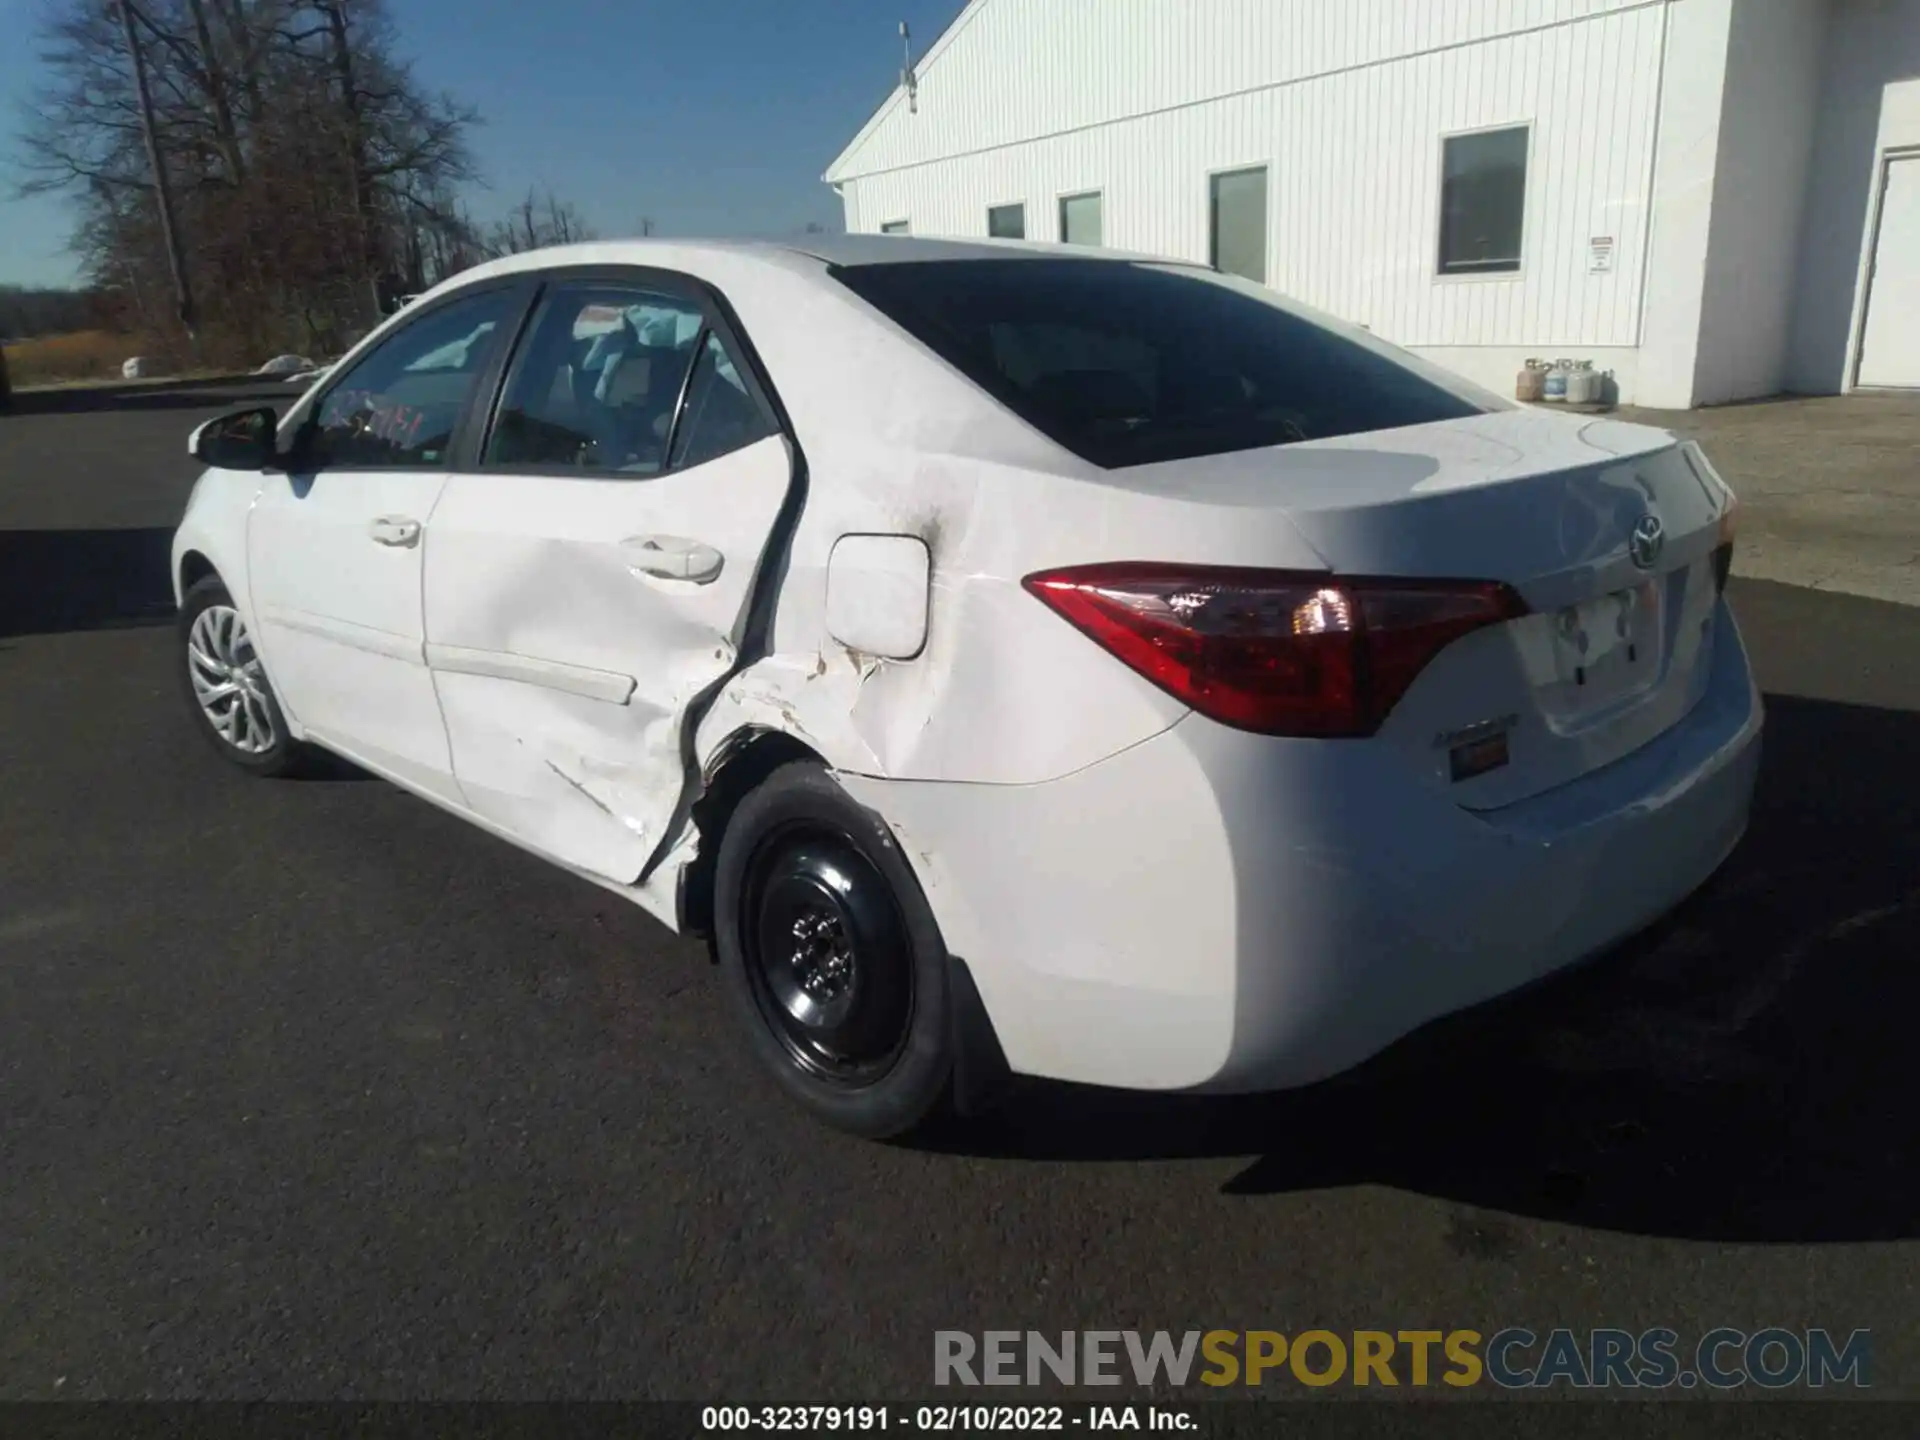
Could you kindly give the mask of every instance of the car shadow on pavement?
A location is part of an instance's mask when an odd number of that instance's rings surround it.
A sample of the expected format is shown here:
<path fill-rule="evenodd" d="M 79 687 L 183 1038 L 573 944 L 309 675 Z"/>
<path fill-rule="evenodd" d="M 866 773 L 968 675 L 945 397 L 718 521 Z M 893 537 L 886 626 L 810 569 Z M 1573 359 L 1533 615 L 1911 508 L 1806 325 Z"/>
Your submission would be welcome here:
<path fill-rule="evenodd" d="M 172 531 L 168 528 L 78 530 L 0 530 L 0 637 L 171 623 L 175 611 L 170 572 Z"/>
<path fill-rule="evenodd" d="M 171 569 L 172 528 L 151 528 L 90 530 L 0 530 L 0 640 L 75 632 L 173 625 L 176 615 Z M 290 778 L 307 781 L 366 781 L 376 777 L 340 757 L 316 750 Z M 0 653 L 15 648 L 0 643 Z"/>
<path fill-rule="evenodd" d="M 1600 961 L 1503 1004 L 1429 1028 L 1341 1081 L 1277 1096 L 1219 1099 L 1143 1096 L 1037 1083 L 991 1117 L 957 1127 L 934 1146 L 976 1154 L 1066 1161 L 1256 1156 L 1224 1189 L 1253 1197 L 1364 1184 L 1384 1184 L 1486 1210 L 1659 1236 L 1745 1242 L 1833 1242 L 1920 1237 L 1920 1047 L 1912 1029 L 1920 995 L 1920 715 L 1771 695 L 1763 765 L 1750 832 L 1718 881 L 1651 932 Z M 1497 1214 L 1459 1223 L 1448 1241 L 1463 1253 L 1495 1257 L 1518 1242 Z"/>

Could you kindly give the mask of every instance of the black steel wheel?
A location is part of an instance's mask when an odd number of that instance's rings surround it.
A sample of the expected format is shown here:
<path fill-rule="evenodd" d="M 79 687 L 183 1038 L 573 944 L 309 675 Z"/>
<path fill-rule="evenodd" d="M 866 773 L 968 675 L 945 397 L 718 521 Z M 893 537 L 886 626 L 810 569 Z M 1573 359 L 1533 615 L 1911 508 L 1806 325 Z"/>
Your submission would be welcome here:
<path fill-rule="evenodd" d="M 853 801 L 818 764 L 783 765 L 741 802 L 726 830 L 716 870 L 715 939 L 720 961 L 747 1020 L 755 1052 L 780 1088 L 835 1127 L 875 1138 L 897 1137 L 921 1125 L 939 1108 L 950 1083 L 953 1055 L 944 945 L 916 880 L 880 819 Z"/>
<path fill-rule="evenodd" d="M 848 837 L 830 828 L 790 821 L 760 842 L 750 860 L 742 934 L 748 977 L 763 1015 L 798 1065 L 823 1080 L 854 1088 L 884 1077 L 904 1047 L 913 1011 L 914 987 L 911 942 L 887 881 Z"/>

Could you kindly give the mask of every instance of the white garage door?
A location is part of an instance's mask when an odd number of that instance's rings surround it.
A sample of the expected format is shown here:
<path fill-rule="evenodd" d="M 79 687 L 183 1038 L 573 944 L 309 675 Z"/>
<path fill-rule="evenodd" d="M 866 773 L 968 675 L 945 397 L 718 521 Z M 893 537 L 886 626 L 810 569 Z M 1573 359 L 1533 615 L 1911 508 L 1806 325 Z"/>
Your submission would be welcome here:
<path fill-rule="evenodd" d="M 1892 160 L 1887 168 L 1857 381 L 1861 386 L 1920 387 L 1920 155 Z"/>

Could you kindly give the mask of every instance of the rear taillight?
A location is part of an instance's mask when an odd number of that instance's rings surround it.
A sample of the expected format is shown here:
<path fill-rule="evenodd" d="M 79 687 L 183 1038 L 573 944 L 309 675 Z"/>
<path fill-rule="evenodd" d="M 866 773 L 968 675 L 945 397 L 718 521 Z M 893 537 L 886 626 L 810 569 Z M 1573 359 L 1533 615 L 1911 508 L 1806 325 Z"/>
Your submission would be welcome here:
<path fill-rule="evenodd" d="M 1433 657 L 1464 634 L 1526 614 L 1525 602 L 1509 586 L 1488 582 L 1374 579 L 1146 562 L 1118 562 L 1050 571 L 1028 576 L 1023 586 L 1130 667 L 1202 714 L 1239 729 L 1289 736 L 1338 737 L 1371 735 Z"/>

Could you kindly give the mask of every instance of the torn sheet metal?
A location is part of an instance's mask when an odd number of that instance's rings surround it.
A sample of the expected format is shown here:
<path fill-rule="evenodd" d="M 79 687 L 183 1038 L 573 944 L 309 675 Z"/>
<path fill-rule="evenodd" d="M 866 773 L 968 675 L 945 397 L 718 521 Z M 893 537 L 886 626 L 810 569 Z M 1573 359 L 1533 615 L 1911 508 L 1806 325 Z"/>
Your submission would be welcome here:
<path fill-rule="evenodd" d="M 729 738 L 741 730 L 754 728 L 784 734 L 808 746 L 835 767 L 865 773 L 879 772 L 884 764 L 852 721 L 862 688 L 882 667 L 883 662 L 835 646 L 831 655 L 823 651 L 809 656 L 776 656 L 760 662 L 733 678 L 714 700 L 700 726 L 695 747 L 704 773 Z"/>
<path fill-rule="evenodd" d="M 466 674 L 436 674 L 436 682 L 450 732 L 460 735 L 459 780 L 469 805 L 481 815 L 569 864 L 622 883 L 633 881 L 661 841 L 683 774 L 677 741 L 684 704 L 698 685 L 662 704 L 615 706 L 522 684 Z"/>

